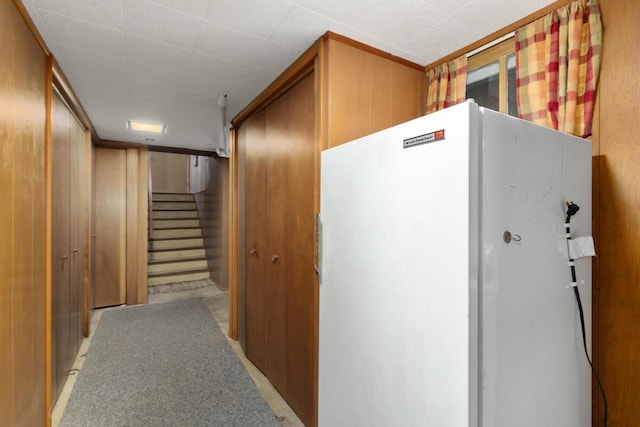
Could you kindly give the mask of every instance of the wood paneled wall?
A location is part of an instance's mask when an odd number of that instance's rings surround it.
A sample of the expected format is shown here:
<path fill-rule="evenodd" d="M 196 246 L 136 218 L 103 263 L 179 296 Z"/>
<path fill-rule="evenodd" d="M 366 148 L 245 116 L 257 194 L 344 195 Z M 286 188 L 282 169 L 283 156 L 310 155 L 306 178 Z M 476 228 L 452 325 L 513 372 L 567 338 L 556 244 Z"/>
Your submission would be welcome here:
<path fill-rule="evenodd" d="M 207 168 L 205 175 L 208 181 L 206 190 L 195 195 L 199 213 L 199 217 L 203 235 L 211 278 L 223 290 L 229 289 L 229 183 L 229 159 L 213 157 L 201 157 L 199 161 L 199 167 Z"/>
<path fill-rule="evenodd" d="M 600 0 L 604 28 L 602 65 L 598 91 L 598 108 L 593 138 L 594 146 L 594 231 L 598 256 L 594 261 L 594 315 L 594 358 L 608 396 L 609 406 L 609 425 L 619 427 L 637 426 L 640 422 L 640 186 L 640 146 L 638 139 L 640 132 L 640 82 L 637 77 L 640 72 L 640 27 L 637 22 L 640 11 L 640 3 L 636 0 Z M 597 389 L 594 393 L 594 402 L 598 402 L 598 421 L 593 425 L 601 425 L 602 405 Z"/>
<path fill-rule="evenodd" d="M 125 303 L 126 293 L 126 182 L 127 178 L 126 159 L 126 150 L 120 150 L 97 147 L 95 151 L 95 187 L 94 216 L 95 226 L 94 253 L 95 290 L 94 301 L 95 307 L 101 307 Z"/>
<path fill-rule="evenodd" d="M 0 384 L 0 424 L 14 426 L 40 426 L 46 423 L 45 382 L 45 269 L 46 256 L 45 161 L 46 76 L 47 62 L 45 54 L 33 36 L 13 3 L 8 1 L 0 1 L 0 255 Z"/>
<path fill-rule="evenodd" d="M 97 147 L 95 151 L 95 237 L 94 241 L 95 307 L 113 306 L 126 303 L 130 305 L 147 302 L 147 256 L 148 172 L 148 151 L 144 148 L 117 149 Z"/>
<path fill-rule="evenodd" d="M 189 193 L 190 161 L 190 156 L 185 154 L 180 154 L 154 151 L 149 154 L 153 192 L 162 193 Z"/>
<path fill-rule="evenodd" d="M 126 171 L 127 177 L 126 200 L 126 303 L 130 305 L 139 304 L 147 302 L 147 249 L 148 245 L 147 230 L 148 199 L 147 195 L 148 181 L 148 152 L 146 148 L 127 148 L 126 153 Z"/>
<path fill-rule="evenodd" d="M 334 38 L 329 38 L 327 42 L 327 65 L 328 114 L 326 126 L 327 148 L 332 147 L 418 117 L 424 114 L 424 97 L 426 85 L 425 71 L 393 61 L 364 49 Z"/>

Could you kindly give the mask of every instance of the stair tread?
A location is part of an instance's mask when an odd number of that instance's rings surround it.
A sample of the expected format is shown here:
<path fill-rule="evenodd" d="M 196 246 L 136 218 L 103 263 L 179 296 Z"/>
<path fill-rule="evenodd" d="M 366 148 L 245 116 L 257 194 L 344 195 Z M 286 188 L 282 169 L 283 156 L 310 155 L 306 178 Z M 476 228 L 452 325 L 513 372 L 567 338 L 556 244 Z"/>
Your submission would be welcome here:
<path fill-rule="evenodd" d="M 182 282 L 196 280 L 201 280 L 210 278 L 210 274 L 207 272 L 200 272 L 196 273 L 191 273 L 182 275 L 161 277 L 156 277 L 148 278 L 148 285 L 151 287 L 155 286 L 169 283 Z"/>
<path fill-rule="evenodd" d="M 154 231 L 158 231 L 160 230 L 164 231 L 171 230 L 187 230 L 191 229 L 196 230 L 200 230 L 203 228 L 199 227 L 179 227 L 161 228 L 155 228 L 154 226 Z"/>
<path fill-rule="evenodd" d="M 181 227 L 173 227 L 169 228 L 157 227 L 154 226 L 153 230 L 156 231 L 175 230 L 183 230 L 196 229 L 201 229 L 199 230 L 203 229 L 199 227 L 187 227 L 189 226 Z"/>
<path fill-rule="evenodd" d="M 194 213 L 192 212 L 197 212 L 197 209 L 173 209 L 169 211 L 163 210 L 165 209 L 161 209 L 157 211 L 160 212 L 170 212 L 174 213 L 185 212 Z M 159 218 L 162 219 L 172 219 L 170 218 Z M 153 209 L 153 212 L 156 212 L 156 209 Z"/>
<path fill-rule="evenodd" d="M 165 271 L 159 272 L 148 272 L 148 278 L 162 277 L 177 276 L 183 275 L 191 273 L 208 273 L 210 269 L 206 268 L 196 267 L 198 268 L 192 268 L 178 269 L 169 272 Z"/>
<path fill-rule="evenodd" d="M 148 253 L 166 252 L 177 251 L 197 250 L 204 249 L 204 246 L 193 246 L 191 247 L 187 247 L 173 248 L 153 249 L 149 248 Z M 165 240 L 176 240 L 174 239 L 162 239 Z"/>
<path fill-rule="evenodd" d="M 152 241 L 162 241 L 181 240 L 187 240 L 202 239 L 202 236 L 190 236 L 186 237 L 173 237 L 165 238 L 167 237 L 159 238 L 154 238 L 156 237 L 149 239 Z"/>
<path fill-rule="evenodd" d="M 188 257 L 178 257 L 156 260 L 149 260 L 147 265 L 166 264 L 177 263 L 193 261 L 206 261 L 208 257 L 204 256 L 190 256 Z"/>

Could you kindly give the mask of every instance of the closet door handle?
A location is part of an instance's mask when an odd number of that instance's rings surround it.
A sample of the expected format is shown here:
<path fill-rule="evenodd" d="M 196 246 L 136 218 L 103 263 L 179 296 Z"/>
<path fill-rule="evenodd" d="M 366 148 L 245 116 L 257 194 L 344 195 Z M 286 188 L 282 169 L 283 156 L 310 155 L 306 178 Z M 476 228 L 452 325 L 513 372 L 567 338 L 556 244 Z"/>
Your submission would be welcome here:
<path fill-rule="evenodd" d="M 69 256 L 65 255 L 66 256 L 62 256 L 61 259 L 64 260 L 69 260 Z"/>
<path fill-rule="evenodd" d="M 257 249 L 253 248 L 250 251 L 250 255 L 255 256 L 253 255 L 257 255 Z"/>
<path fill-rule="evenodd" d="M 272 263 L 275 264 L 279 258 L 277 254 L 274 254 L 271 259 Z"/>

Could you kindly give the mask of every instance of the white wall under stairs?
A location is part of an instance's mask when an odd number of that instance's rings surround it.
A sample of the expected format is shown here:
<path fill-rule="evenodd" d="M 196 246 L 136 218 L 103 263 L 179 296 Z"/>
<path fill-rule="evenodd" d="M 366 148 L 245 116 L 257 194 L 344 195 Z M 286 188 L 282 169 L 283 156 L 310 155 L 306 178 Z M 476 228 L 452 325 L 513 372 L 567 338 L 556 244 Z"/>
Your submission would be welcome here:
<path fill-rule="evenodd" d="M 193 194 L 161 193 L 153 193 L 153 238 L 149 240 L 148 263 L 148 287 L 164 284 L 206 279 L 210 278 L 209 268 L 197 209 Z"/>

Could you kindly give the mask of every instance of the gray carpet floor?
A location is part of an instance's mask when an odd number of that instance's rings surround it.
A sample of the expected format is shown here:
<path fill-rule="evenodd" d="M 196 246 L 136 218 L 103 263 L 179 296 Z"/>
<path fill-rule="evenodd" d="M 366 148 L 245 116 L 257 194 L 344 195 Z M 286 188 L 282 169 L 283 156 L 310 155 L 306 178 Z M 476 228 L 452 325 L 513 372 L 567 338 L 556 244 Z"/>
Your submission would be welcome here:
<path fill-rule="evenodd" d="M 82 369 L 79 373 L 61 422 L 60 427 L 142 426 L 280 426 L 273 414 L 222 333 L 202 299 L 188 299 L 159 304 L 152 304 L 114 310 L 103 313 Z"/>

